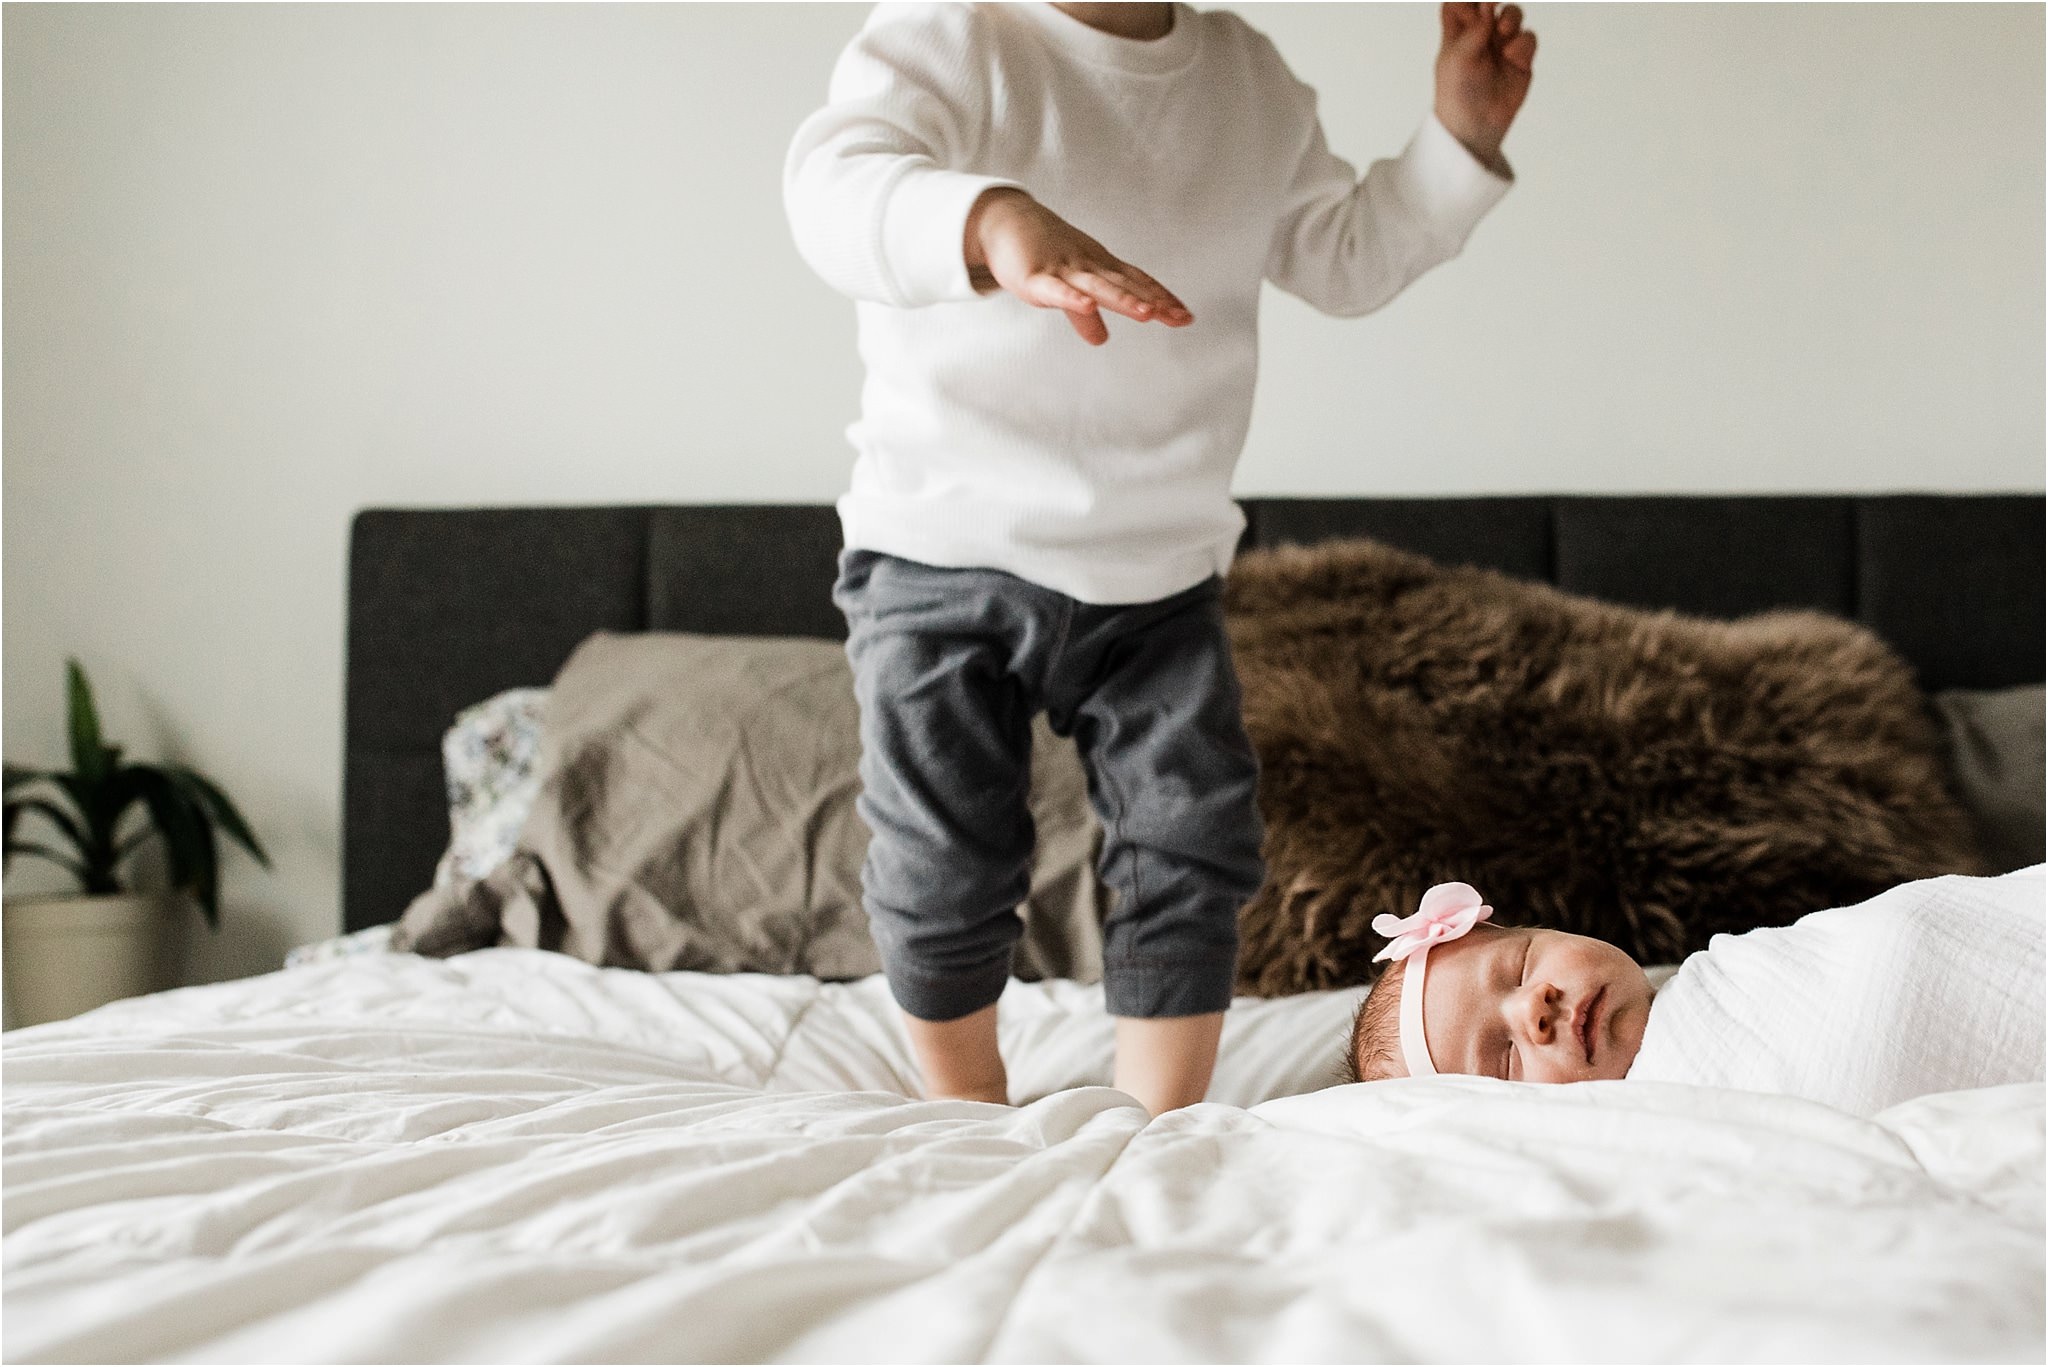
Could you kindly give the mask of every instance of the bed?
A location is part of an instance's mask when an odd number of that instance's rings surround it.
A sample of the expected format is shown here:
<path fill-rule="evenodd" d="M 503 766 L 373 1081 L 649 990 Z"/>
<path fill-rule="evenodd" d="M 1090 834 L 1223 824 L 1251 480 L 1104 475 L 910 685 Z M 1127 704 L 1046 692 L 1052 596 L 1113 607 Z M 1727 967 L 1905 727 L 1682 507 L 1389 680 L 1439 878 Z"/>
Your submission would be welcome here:
<path fill-rule="evenodd" d="M 2038 1082 L 1922 1097 L 1864 1117 L 1788 1097 L 1629 1081 L 1547 1089 L 1452 1077 L 1335 1088 L 1335 1056 L 1359 989 L 1240 1002 L 1230 1015 L 1211 1103 L 1153 1120 L 1108 1086 L 1111 1029 L 1096 989 L 1061 981 L 1010 984 L 1001 1022 L 1018 1108 L 914 1100 L 909 1055 L 881 980 L 609 970 L 538 950 L 494 948 L 443 960 L 379 953 L 338 955 L 259 977 L 138 999 L 6 1036 L 5 1356 L 12 1361 L 680 1361 L 2037 1360 L 2043 1357 L 2043 1089 Z M 438 744 L 454 712 L 505 687 L 542 684 L 593 629 L 838 637 L 827 596 L 838 533 L 829 507 L 375 510 L 356 518 L 350 572 L 343 918 L 354 933 L 389 923 L 431 878 L 449 834 Z M 1936 689 L 2038 684 L 2043 676 L 2041 497 L 1999 496 L 1250 500 L 1248 546 L 1363 535 L 1613 600 L 1725 616 L 1776 606 L 1815 606 L 1871 625 Z M 2039 868 L 1950 884 L 1943 895 L 2039 906 Z"/>

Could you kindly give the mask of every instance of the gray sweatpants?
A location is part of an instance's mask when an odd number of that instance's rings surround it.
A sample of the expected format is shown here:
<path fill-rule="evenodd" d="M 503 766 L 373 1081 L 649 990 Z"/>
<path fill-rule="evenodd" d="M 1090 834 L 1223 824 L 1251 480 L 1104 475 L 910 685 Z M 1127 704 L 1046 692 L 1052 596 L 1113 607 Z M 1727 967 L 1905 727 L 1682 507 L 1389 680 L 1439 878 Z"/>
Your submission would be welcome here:
<path fill-rule="evenodd" d="M 999 570 L 933 567 L 866 550 L 843 550 L 833 597 L 847 619 L 862 738 L 860 813 L 872 833 L 863 873 L 864 902 L 893 996 L 914 1017 L 937 1021 L 965 1016 L 998 1000 L 1008 978 L 1033 856 L 1034 830 L 1027 810 L 1031 718 L 1043 709 L 1054 732 L 1075 738 L 1104 835 L 1100 874 L 1115 896 L 1104 930 L 1105 994 L 1113 1016 L 1170 1017 L 1221 1011 L 1229 1005 L 1237 948 L 1237 913 L 1263 880 L 1256 760 L 1244 728 L 1216 577 L 1155 603 L 1090 605 Z"/>

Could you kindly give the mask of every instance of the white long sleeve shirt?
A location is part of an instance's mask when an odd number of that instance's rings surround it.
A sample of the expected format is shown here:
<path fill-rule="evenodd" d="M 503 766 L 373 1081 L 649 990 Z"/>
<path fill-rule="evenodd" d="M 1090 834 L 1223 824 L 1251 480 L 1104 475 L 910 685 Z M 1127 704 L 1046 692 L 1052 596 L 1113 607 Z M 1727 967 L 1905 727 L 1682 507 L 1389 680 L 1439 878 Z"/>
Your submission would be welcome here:
<path fill-rule="evenodd" d="M 1177 6 L 1169 34 L 1146 42 L 1098 32 L 1047 4 L 880 4 L 836 63 L 827 104 L 799 127 L 785 161 L 784 200 L 799 252 L 830 285 L 857 301 L 859 349 L 866 368 L 850 489 L 838 503 L 846 544 L 936 565 L 994 567 L 1092 604 L 1151 602 L 1228 568 L 1244 522 L 1228 491 L 1249 423 L 1263 279 L 1329 313 L 1352 317 L 1380 307 L 1426 270 L 1451 258 L 1511 183 L 1487 170 L 1432 115 L 1398 158 L 1373 163 L 1363 180 L 1325 145 L 1313 91 L 1294 77 L 1271 43 L 1234 13 Z M 1016 186 L 1174 291 L 1196 318 L 1182 329 L 1106 316 L 1112 339 L 1099 349 L 1080 340 L 1062 312 L 972 287 L 962 251 L 966 218 L 978 195 L 994 186 Z"/>

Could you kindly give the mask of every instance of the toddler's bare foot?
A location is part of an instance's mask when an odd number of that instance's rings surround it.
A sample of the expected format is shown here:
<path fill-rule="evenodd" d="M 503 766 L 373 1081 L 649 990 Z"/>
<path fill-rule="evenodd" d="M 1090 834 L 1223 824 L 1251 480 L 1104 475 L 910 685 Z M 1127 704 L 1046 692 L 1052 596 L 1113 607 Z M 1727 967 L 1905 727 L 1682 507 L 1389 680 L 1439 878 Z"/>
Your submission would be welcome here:
<path fill-rule="evenodd" d="M 959 1100 L 1006 1105 L 1010 1104 L 1006 1092 L 999 1091 L 977 1092 L 942 1092 L 928 1088 L 926 1100 Z"/>

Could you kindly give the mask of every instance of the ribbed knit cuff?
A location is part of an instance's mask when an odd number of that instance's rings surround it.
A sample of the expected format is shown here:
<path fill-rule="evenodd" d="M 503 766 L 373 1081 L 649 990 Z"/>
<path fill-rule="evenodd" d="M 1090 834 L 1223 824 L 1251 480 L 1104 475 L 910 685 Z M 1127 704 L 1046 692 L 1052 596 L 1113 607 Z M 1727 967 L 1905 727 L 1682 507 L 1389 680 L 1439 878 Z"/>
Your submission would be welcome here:
<path fill-rule="evenodd" d="M 1421 208 L 1428 221 L 1461 241 L 1513 185 L 1512 178 L 1503 178 L 1489 169 L 1451 133 L 1432 111 L 1397 160 L 1397 171 L 1402 201 Z"/>
<path fill-rule="evenodd" d="M 971 208 L 983 192 L 998 187 L 1026 188 L 1012 180 L 944 170 L 922 164 L 904 171 L 890 189 L 880 220 L 881 251 L 897 306 L 909 307 L 977 299 L 964 258 L 964 231 Z"/>
<path fill-rule="evenodd" d="M 912 1016 L 924 1021 L 941 1022 L 962 1018 L 998 1001 L 1009 981 L 1011 954 L 1007 949 L 998 959 L 969 969 L 934 972 L 912 966 L 900 960 L 884 964 L 886 981 L 899 1007 Z"/>
<path fill-rule="evenodd" d="M 1231 1004 L 1236 960 L 1232 957 L 1165 961 L 1104 962 L 1105 1005 L 1109 1014 L 1118 1017 L 1159 1018 L 1210 1014 L 1227 1010 Z"/>

